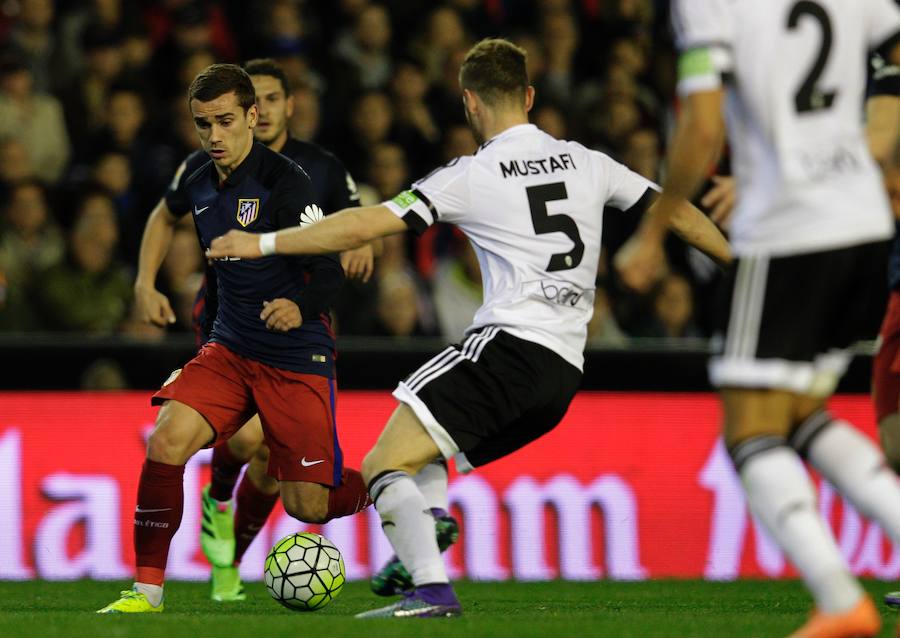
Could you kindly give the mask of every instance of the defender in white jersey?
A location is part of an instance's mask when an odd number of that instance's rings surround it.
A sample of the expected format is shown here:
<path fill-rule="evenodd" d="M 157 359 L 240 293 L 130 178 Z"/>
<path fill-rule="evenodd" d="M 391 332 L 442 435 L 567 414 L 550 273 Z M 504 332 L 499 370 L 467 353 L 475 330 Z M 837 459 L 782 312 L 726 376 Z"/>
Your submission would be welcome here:
<path fill-rule="evenodd" d="M 833 638 L 877 635 L 881 622 L 877 609 L 851 574 L 816 504 L 815 494 L 801 458 L 805 458 L 862 513 L 874 518 L 895 541 L 900 543 L 900 488 L 877 447 L 848 423 L 830 415 L 824 406 L 848 364 L 847 346 L 868 333 L 867 312 L 882 291 L 887 239 L 892 235 L 891 217 L 881 180 L 865 142 L 862 113 L 868 56 L 872 50 L 892 47 L 900 31 L 900 10 L 889 0 L 675 0 L 671 9 L 681 53 L 679 67 L 682 113 L 670 152 L 667 177 L 660 203 L 663 216 L 670 202 L 695 194 L 724 139 L 723 101 L 738 191 L 730 229 L 737 264 L 727 281 L 719 327 L 725 338 L 710 365 L 711 381 L 719 387 L 725 414 L 725 442 L 743 482 L 750 507 L 794 563 L 814 595 L 816 612 L 792 637 Z"/>
<path fill-rule="evenodd" d="M 412 476 L 434 459 L 464 453 L 463 465 L 478 466 L 509 454 L 558 425 L 579 385 L 599 259 L 603 208 L 609 206 L 640 215 L 657 193 L 653 184 L 602 154 L 549 136 L 527 122 L 535 91 L 528 84 L 524 51 L 504 40 L 485 40 L 468 52 L 460 73 L 466 111 L 477 140 L 484 142 L 474 156 L 459 158 L 415 183 L 412 189 L 379 206 L 344 211 L 300 233 L 262 234 L 230 233 L 213 241 L 210 254 L 252 258 L 274 253 L 315 253 L 410 229 L 419 232 L 439 220 L 459 226 L 474 244 L 483 274 L 484 302 L 463 342 L 446 349 L 400 383 L 394 394 L 401 403 L 363 463 L 365 477 L 390 542 L 411 575 L 415 590 L 397 604 L 359 615 L 363 617 L 430 617 L 458 615 L 462 610 L 448 581 L 435 538 L 435 523 Z M 711 222 L 686 202 L 681 202 L 671 220 L 675 231 L 722 263 L 730 261 L 730 247 Z M 644 216 L 656 224 L 653 206 Z"/>

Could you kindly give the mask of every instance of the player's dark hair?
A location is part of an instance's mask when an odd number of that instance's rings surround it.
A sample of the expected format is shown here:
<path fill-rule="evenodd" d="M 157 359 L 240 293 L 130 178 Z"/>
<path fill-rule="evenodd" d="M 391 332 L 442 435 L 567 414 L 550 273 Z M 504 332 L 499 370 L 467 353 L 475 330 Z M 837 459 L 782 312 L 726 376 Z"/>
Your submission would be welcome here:
<path fill-rule="evenodd" d="M 189 88 L 189 101 L 195 99 L 201 102 L 208 102 L 234 91 L 238 102 L 245 112 L 255 104 L 255 91 L 248 73 L 239 66 L 232 64 L 214 64 L 208 67 L 195 77 Z"/>
<path fill-rule="evenodd" d="M 466 55 L 460 69 L 460 87 L 476 92 L 486 104 L 492 105 L 505 101 L 523 99 L 529 83 L 526 64 L 526 51 L 507 40 L 499 38 L 489 38 L 481 41 L 472 47 Z"/>
<path fill-rule="evenodd" d="M 290 95 L 290 86 L 286 75 L 282 67 L 274 60 L 270 58 L 259 58 L 245 62 L 243 67 L 249 76 L 259 75 L 268 76 L 276 79 L 280 82 L 286 97 Z"/>

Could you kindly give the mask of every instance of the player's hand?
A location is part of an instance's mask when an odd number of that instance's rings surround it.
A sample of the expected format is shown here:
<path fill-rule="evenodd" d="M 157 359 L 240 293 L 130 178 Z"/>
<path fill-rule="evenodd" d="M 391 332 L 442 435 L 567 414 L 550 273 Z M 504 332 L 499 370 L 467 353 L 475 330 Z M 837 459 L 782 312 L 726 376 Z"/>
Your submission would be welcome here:
<path fill-rule="evenodd" d="M 358 248 L 344 251 L 340 256 L 341 264 L 347 277 L 353 279 L 359 279 L 364 283 L 368 282 L 372 275 L 374 270 L 374 251 L 371 244 L 366 244 Z"/>
<path fill-rule="evenodd" d="M 222 236 L 215 238 L 211 243 L 210 247 L 206 252 L 207 257 L 213 259 L 231 257 L 250 259 L 258 258 L 262 256 L 259 246 L 259 235 L 242 231 L 232 230 Z"/>
<path fill-rule="evenodd" d="M 701 204 L 710 211 L 710 219 L 725 231 L 729 228 L 731 214 L 736 200 L 736 185 L 733 176 L 712 176 L 713 186 L 701 199 Z"/>
<path fill-rule="evenodd" d="M 635 233 L 617 252 L 614 259 L 614 265 L 622 280 L 629 288 L 642 293 L 647 291 L 666 274 L 666 262 L 664 249 L 661 241 L 643 236 Z"/>
<path fill-rule="evenodd" d="M 298 305 L 294 302 L 285 298 L 280 298 L 270 301 L 263 301 L 263 309 L 260 315 L 261 319 L 266 322 L 266 327 L 271 330 L 281 332 L 286 332 L 292 329 L 299 328 L 302 324 L 303 319 Z"/>
<path fill-rule="evenodd" d="M 136 284 L 134 288 L 137 317 L 143 322 L 162 327 L 175 323 L 176 317 L 166 296 L 154 288 Z"/>

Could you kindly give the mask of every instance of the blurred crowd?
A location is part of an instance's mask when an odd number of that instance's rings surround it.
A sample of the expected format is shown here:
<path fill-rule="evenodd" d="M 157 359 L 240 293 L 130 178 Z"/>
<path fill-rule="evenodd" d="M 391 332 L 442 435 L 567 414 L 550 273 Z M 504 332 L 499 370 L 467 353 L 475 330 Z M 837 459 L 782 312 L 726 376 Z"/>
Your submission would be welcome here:
<path fill-rule="evenodd" d="M 664 0 L 451 0 L 442 3 L 413 0 L 239 0 L 216 2 L 186 0 L 6 0 L 0 8 L 0 331 L 50 331 L 160 338 L 165 334 L 134 319 L 131 288 L 144 223 L 184 157 L 199 146 L 186 99 L 186 88 L 197 73 L 212 62 L 273 57 L 287 70 L 296 106 L 289 124 L 292 136 L 320 144 L 338 155 L 359 184 L 364 205 L 390 198 L 415 179 L 453 158 L 475 152 L 476 144 L 465 123 L 457 81 L 459 65 L 468 47 L 482 37 L 504 35 L 528 50 L 529 74 L 538 94 L 531 121 L 549 133 L 605 152 L 647 177 L 658 181 L 662 146 L 672 122 L 675 63 Z M 479 266 L 470 245 L 459 233 L 438 224 L 421 237 L 391 237 L 370 284 L 347 283 L 335 311 L 338 334 L 405 336 L 428 335 L 458 340 L 481 301 Z M 616 280 L 610 260 L 638 221 L 610 210 L 605 217 L 605 242 L 589 344 L 622 347 L 635 337 L 707 337 L 710 327 L 709 293 L 718 273 L 712 264 L 674 241 L 670 248 L 670 270 L 653 292 L 640 298 L 626 292 Z M 192 302 L 203 278 L 204 261 L 192 226 L 177 230 L 157 285 L 172 301 L 179 321 L 169 330 L 190 331 Z"/>

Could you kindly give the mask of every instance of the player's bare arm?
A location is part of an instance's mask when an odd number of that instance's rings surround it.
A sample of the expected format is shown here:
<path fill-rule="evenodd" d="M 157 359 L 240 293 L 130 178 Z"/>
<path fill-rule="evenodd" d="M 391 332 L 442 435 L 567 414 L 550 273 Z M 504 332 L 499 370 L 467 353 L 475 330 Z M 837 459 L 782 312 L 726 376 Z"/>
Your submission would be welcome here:
<path fill-rule="evenodd" d="M 246 259 L 254 259 L 271 254 L 329 254 L 359 247 L 378 238 L 407 231 L 406 223 L 383 205 L 346 209 L 326 217 L 318 223 L 302 228 L 283 229 L 276 233 L 256 234 L 233 230 L 213 240 L 207 254 L 209 258 L 239 257 Z"/>
<path fill-rule="evenodd" d="M 693 246 L 708 256 L 721 266 L 725 267 L 731 263 L 732 259 L 731 248 L 727 240 L 711 219 L 687 201 L 685 200 L 673 212 L 669 222 L 669 228 L 685 241 Z"/>
<path fill-rule="evenodd" d="M 697 192 L 710 166 L 714 164 L 724 143 L 725 129 L 722 113 L 723 92 L 721 88 L 693 93 L 684 98 L 681 115 L 670 150 L 667 175 L 660 198 L 644 218 L 635 236 L 617 256 L 616 265 L 625 283 L 639 291 L 647 290 L 662 270 L 664 261 L 663 241 L 675 212 Z"/>
<path fill-rule="evenodd" d="M 165 199 L 161 199 L 151 213 L 146 224 L 140 247 L 138 271 L 134 285 L 135 302 L 140 320 L 160 326 L 173 323 L 176 319 L 168 298 L 156 289 L 155 284 L 157 274 L 168 250 L 178 218 L 169 209 Z"/>

